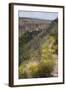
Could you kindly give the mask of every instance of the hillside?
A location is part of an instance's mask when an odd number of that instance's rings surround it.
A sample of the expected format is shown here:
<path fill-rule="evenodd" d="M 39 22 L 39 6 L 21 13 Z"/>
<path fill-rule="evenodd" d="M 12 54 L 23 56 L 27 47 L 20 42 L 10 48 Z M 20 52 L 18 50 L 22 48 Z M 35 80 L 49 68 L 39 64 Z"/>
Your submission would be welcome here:
<path fill-rule="evenodd" d="M 21 72 L 23 75 L 22 71 L 23 67 L 24 67 L 26 75 L 25 78 L 36 77 L 42 77 L 53 76 L 57 76 L 57 63 L 58 47 L 57 49 L 58 45 L 58 19 L 52 20 L 54 21 L 44 20 L 34 19 L 28 18 L 30 19 L 24 18 L 22 19 L 21 17 L 19 24 L 19 66 L 20 68 L 19 73 L 20 71 L 19 76 L 19 78 L 22 78 Z M 27 70 L 27 68 L 32 64 L 30 63 L 35 63 L 32 65 L 36 64 L 40 65 L 40 66 L 44 68 L 39 71 L 37 71 L 38 75 L 37 76 L 32 75 L 32 72 L 31 74 L 28 72 L 26 72 L 31 70 L 32 69 L 28 70 L 30 69 Z M 48 73 L 46 64 L 45 63 L 46 61 L 49 66 L 48 60 L 49 61 L 50 58 L 50 65 L 52 65 L 48 68 L 49 70 L 51 66 L 51 69 L 49 73 Z M 55 71 L 52 71 L 55 65 L 54 66 L 54 61 L 56 64 L 56 69 L 53 70 Z M 46 66 L 46 70 L 44 70 L 45 67 L 44 66 Z M 39 76 L 39 72 L 41 72 L 40 74 Z M 25 67 L 23 66 L 24 64 L 25 66 Z M 33 68 L 32 66 L 30 67 Z M 37 66 L 36 68 L 38 69 Z M 44 65 L 43 64 L 44 62 Z M 51 74 L 53 75 L 50 75 Z"/>

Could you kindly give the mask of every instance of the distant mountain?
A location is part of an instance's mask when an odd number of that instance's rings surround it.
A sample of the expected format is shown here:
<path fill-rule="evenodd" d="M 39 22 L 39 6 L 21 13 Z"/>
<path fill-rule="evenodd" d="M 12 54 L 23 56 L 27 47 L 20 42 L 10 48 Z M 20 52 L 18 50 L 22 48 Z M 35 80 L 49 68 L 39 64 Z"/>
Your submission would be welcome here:
<path fill-rule="evenodd" d="M 19 36 L 22 36 L 20 35 L 27 31 L 31 32 L 34 31 L 46 30 L 49 26 L 51 22 L 50 20 L 45 20 L 32 18 L 28 18 L 22 17 L 24 18 L 19 18 Z"/>
<path fill-rule="evenodd" d="M 23 17 L 19 17 L 19 20 L 23 21 L 22 20 L 25 22 L 28 21 L 26 22 L 31 22 L 29 21 L 34 22 L 42 22 L 40 23 L 44 22 L 42 23 L 46 22 L 45 23 L 49 22 L 50 24 L 51 20 L 42 19 L 32 18 Z"/>

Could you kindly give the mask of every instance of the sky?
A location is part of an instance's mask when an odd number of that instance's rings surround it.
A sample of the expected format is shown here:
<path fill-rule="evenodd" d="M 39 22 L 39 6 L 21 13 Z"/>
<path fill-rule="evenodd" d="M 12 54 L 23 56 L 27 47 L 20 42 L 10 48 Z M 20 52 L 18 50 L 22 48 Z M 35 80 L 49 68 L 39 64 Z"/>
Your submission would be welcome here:
<path fill-rule="evenodd" d="M 19 11 L 18 14 L 19 18 L 20 17 L 33 18 L 40 19 L 53 20 L 57 18 L 58 17 L 58 13 L 56 12 L 48 12 L 36 11 Z"/>

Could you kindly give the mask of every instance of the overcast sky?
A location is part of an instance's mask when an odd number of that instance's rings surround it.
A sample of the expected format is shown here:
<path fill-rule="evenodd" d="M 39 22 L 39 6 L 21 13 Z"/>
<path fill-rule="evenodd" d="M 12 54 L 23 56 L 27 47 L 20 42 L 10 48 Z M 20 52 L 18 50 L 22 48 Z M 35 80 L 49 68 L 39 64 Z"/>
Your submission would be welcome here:
<path fill-rule="evenodd" d="M 19 11 L 18 16 L 21 17 L 22 17 L 35 18 L 40 19 L 53 20 L 58 17 L 58 13 L 56 12 L 46 12 L 36 11 L 38 12 L 34 11 Z"/>

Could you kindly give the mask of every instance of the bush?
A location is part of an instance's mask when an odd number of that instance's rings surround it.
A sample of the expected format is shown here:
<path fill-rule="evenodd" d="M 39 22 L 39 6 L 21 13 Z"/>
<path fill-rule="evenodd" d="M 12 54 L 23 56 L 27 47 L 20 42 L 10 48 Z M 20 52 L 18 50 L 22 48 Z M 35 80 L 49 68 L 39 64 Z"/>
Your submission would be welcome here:
<path fill-rule="evenodd" d="M 54 37 L 50 36 L 49 36 L 48 40 L 43 44 L 42 43 L 41 50 L 41 59 L 39 69 L 40 74 L 41 78 L 43 75 L 44 77 L 51 76 L 51 74 L 54 68 L 55 64 L 55 60 L 56 60 L 54 52 L 55 52 L 55 47 L 54 49 L 55 45 L 54 47 L 55 40 Z"/>
<path fill-rule="evenodd" d="M 49 36 L 47 40 L 45 41 L 46 42 L 41 45 L 39 51 L 40 49 L 40 60 L 38 60 L 37 56 L 36 58 L 36 54 L 37 53 L 33 54 L 32 55 L 27 61 L 23 61 L 21 65 L 20 63 L 19 70 L 19 78 L 34 78 L 47 77 L 51 77 L 52 75 L 52 73 L 54 69 L 54 67 L 56 63 L 56 61 L 55 61 L 57 57 L 55 53 L 56 48 L 54 44 L 55 42 L 55 40 L 53 36 Z M 39 56 L 39 52 L 37 55 Z M 31 55 L 30 53 L 29 55 Z"/>
<path fill-rule="evenodd" d="M 39 77 L 38 73 L 39 67 L 39 63 L 34 61 L 35 62 L 30 62 L 28 65 L 28 69 L 30 77 L 37 78 L 35 77 Z"/>
<path fill-rule="evenodd" d="M 27 74 L 25 70 L 25 65 L 23 64 L 21 64 L 19 68 L 19 78 L 27 78 Z"/>
<path fill-rule="evenodd" d="M 40 62 L 39 69 L 39 73 L 40 71 L 39 76 L 42 77 L 48 77 L 53 76 L 51 74 L 54 68 L 55 62 L 54 60 L 44 60 Z"/>

